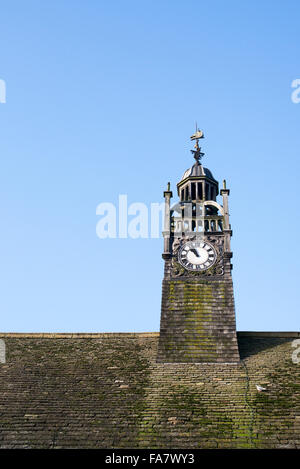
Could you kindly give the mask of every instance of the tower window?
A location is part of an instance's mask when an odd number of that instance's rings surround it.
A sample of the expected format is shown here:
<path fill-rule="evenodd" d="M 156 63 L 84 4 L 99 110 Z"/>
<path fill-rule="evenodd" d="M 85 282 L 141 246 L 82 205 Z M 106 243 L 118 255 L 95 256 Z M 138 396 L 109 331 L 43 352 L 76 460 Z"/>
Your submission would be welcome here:
<path fill-rule="evenodd" d="M 196 184 L 194 183 L 192 184 L 191 185 L 191 199 L 194 200 L 196 199 L 196 186 L 195 188 Z"/>
<path fill-rule="evenodd" d="M 205 199 L 208 200 L 209 196 L 209 186 L 206 182 L 205 184 Z"/>
<path fill-rule="evenodd" d="M 201 201 L 203 199 L 202 184 L 203 183 L 197 183 L 198 185 L 198 197 Z"/>
<path fill-rule="evenodd" d="M 188 185 L 185 190 L 185 200 L 188 201 L 189 199 L 189 190 Z"/>

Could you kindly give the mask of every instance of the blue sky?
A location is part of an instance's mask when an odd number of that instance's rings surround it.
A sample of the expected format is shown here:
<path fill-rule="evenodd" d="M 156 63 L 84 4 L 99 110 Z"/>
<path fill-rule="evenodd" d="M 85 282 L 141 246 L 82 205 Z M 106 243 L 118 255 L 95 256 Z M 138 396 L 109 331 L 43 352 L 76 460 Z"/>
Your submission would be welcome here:
<path fill-rule="evenodd" d="M 0 283 L 1 331 L 159 331 L 163 239 L 99 239 L 96 235 L 96 206 L 102 202 L 117 203 L 119 194 L 127 194 L 129 202 L 160 202 L 167 182 L 171 181 L 173 193 L 182 174 L 192 163 L 189 138 L 196 122 L 205 133 L 203 162 L 220 182 L 225 177 L 231 190 L 230 203 L 237 325 L 239 330 L 299 330 L 299 191 L 300 105 L 291 101 L 291 82 L 300 77 L 299 50 L 299 1 L 254 1 L 250 2 L 156 1 L 11 1 L 1 6 L 0 53 L 0 79 L 5 80 L 7 89 L 6 104 L 0 104 L 0 200 L 1 208 Z"/>

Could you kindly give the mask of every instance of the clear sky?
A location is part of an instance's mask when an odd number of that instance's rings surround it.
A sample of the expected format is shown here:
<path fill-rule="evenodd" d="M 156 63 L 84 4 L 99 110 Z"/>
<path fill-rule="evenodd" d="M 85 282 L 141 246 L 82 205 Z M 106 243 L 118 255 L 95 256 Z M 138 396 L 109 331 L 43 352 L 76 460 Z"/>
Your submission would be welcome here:
<path fill-rule="evenodd" d="M 298 1 L 125 1 L 73 0 L 11 1 L 1 4 L 0 53 L 0 79 L 6 82 L 6 103 L 0 103 L 0 195 L 1 211 L 0 284 L 1 331 L 37 332 L 42 331 L 159 331 L 161 292 L 163 239 L 99 239 L 96 235 L 96 207 L 103 201 L 117 204 L 119 194 L 127 194 L 128 202 L 163 202 L 162 194 L 169 180 L 175 194 L 176 184 L 186 169 L 193 164 L 189 139 L 197 120 L 206 137 L 202 144 L 205 155 L 203 162 L 220 182 L 225 177 L 231 192 L 229 201 L 233 234 L 233 273 L 238 330 L 299 330 L 299 298 L 300 250 L 299 235 L 300 105 L 292 102 L 292 81 L 300 77 L 299 46 L 299 25 L 300 5 Z"/>

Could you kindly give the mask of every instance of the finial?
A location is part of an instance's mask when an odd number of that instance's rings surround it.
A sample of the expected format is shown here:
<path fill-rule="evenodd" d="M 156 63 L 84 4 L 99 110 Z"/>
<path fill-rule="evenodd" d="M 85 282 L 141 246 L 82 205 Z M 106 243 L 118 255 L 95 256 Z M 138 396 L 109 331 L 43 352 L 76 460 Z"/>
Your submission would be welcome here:
<path fill-rule="evenodd" d="M 199 147 L 199 139 L 204 138 L 204 134 L 203 131 L 199 130 L 197 127 L 197 121 L 196 124 L 196 128 L 195 133 L 189 138 L 193 141 L 194 140 L 196 140 L 196 142 L 194 146 L 195 150 L 191 150 L 191 152 L 193 155 L 198 164 L 199 164 L 199 160 L 201 160 L 205 153 L 201 152 L 201 147 Z"/>
<path fill-rule="evenodd" d="M 168 182 L 167 187 L 167 191 L 170 191 L 170 182 Z"/>
<path fill-rule="evenodd" d="M 226 189 L 226 181 L 224 178 L 223 183 L 223 189 Z"/>

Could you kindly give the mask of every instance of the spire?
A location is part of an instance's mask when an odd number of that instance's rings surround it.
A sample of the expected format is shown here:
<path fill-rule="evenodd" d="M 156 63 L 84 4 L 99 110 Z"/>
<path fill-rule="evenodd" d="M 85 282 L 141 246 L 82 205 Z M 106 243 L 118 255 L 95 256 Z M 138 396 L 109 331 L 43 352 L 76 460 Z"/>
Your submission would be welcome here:
<path fill-rule="evenodd" d="M 201 153 L 201 147 L 199 147 L 199 139 L 204 138 L 204 134 L 203 131 L 202 131 L 197 128 L 197 121 L 196 124 L 196 128 L 195 133 L 189 138 L 193 141 L 196 140 L 196 142 L 194 146 L 195 150 L 191 150 L 191 152 L 193 155 L 198 165 L 204 154 L 202 151 Z"/>

